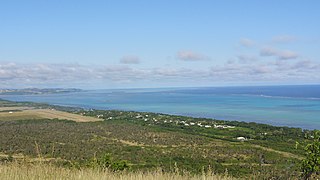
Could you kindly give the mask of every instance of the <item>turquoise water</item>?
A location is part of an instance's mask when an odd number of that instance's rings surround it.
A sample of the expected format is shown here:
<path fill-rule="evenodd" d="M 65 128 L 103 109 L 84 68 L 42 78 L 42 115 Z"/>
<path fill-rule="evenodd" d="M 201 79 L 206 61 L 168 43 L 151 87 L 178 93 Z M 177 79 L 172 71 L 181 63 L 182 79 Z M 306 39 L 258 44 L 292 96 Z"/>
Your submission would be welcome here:
<path fill-rule="evenodd" d="M 82 107 L 87 108 L 128 110 L 164 113 L 197 117 L 203 117 L 227 120 L 236 120 L 250 122 L 255 122 L 281 126 L 298 127 L 308 129 L 320 129 L 320 86 L 275 86 L 273 87 L 239 87 L 217 88 L 190 88 L 168 89 L 143 89 L 121 90 L 96 90 L 73 93 L 59 94 L 33 95 L 1 95 L 0 98 L 8 100 L 42 102 L 59 105 L 65 105 Z"/>

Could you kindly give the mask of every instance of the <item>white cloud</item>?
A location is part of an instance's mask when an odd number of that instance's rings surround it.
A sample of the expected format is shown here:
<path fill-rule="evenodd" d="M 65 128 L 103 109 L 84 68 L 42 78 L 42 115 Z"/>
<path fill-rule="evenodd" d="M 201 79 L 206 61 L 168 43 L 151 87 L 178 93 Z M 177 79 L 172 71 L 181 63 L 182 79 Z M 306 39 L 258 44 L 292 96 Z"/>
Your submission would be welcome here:
<path fill-rule="evenodd" d="M 211 68 L 211 74 L 215 81 L 219 81 L 226 82 L 230 81 L 239 82 L 274 82 L 272 83 L 281 82 L 290 82 L 297 83 L 298 81 L 305 82 L 320 83 L 320 64 L 314 61 L 306 60 L 303 61 L 281 61 L 261 63 L 256 63 L 244 64 L 240 62 L 229 64 L 227 63 L 223 66 L 216 66 Z"/>
<path fill-rule="evenodd" d="M 242 54 L 238 55 L 237 57 L 240 63 L 250 63 L 254 62 L 258 60 L 258 58 L 252 55 Z"/>
<path fill-rule="evenodd" d="M 140 58 L 138 56 L 134 56 L 130 55 L 131 56 L 124 56 L 120 59 L 120 63 L 125 64 L 139 64 L 140 62 Z"/>
<path fill-rule="evenodd" d="M 197 61 L 207 60 L 211 59 L 207 56 L 200 54 L 199 53 L 187 50 L 183 50 L 185 51 L 179 51 L 176 56 L 178 60 L 179 59 L 185 61 Z"/>
<path fill-rule="evenodd" d="M 260 51 L 260 55 L 263 56 L 277 56 L 278 54 L 278 50 L 275 49 L 270 47 L 264 47 L 266 48 L 262 48 Z"/>
<path fill-rule="evenodd" d="M 280 51 L 278 54 L 279 59 L 285 60 L 290 59 L 295 59 L 299 57 L 298 53 L 294 52 L 295 51 L 283 50 L 285 51 Z"/>
<path fill-rule="evenodd" d="M 107 87 L 113 84 L 119 84 L 126 85 L 131 82 L 133 86 L 137 83 L 161 81 L 165 82 L 170 79 L 173 80 L 189 79 L 196 78 L 203 75 L 201 72 L 190 69 L 160 67 L 148 69 L 138 68 L 134 68 L 124 65 L 89 66 L 74 64 L 2 64 L 0 63 L 0 82 L 1 80 L 0 88 L 7 88 L 20 86 L 23 87 L 28 87 L 32 86 L 36 87 L 45 85 L 50 86 L 56 85 L 61 86 L 71 86 L 81 84 L 87 88 L 94 84 L 96 86 L 102 84 Z M 144 83 L 147 85 L 150 83 Z"/>
<path fill-rule="evenodd" d="M 310 60 L 302 60 L 297 62 L 290 68 L 295 69 L 297 69 L 301 71 L 301 70 L 306 71 L 315 70 L 319 70 L 320 68 L 320 64 L 314 62 Z"/>
<path fill-rule="evenodd" d="M 278 35 L 280 36 L 276 36 L 272 38 L 272 42 L 277 43 L 287 43 L 294 42 L 298 39 L 294 36 L 288 35 Z"/>
<path fill-rule="evenodd" d="M 274 56 L 281 60 L 295 59 L 299 57 L 298 53 L 294 52 L 295 51 L 285 50 L 280 50 L 270 47 L 265 47 L 260 50 L 260 55 L 263 56 Z"/>
<path fill-rule="evenodd" d="M 242 40 L 241 38 L 239 42 L 240 44 L 241 45 L 245 47 L 251 47 L 255 45 L 255 42 L 253 40 L 246 38 L 242 38 Z"/>

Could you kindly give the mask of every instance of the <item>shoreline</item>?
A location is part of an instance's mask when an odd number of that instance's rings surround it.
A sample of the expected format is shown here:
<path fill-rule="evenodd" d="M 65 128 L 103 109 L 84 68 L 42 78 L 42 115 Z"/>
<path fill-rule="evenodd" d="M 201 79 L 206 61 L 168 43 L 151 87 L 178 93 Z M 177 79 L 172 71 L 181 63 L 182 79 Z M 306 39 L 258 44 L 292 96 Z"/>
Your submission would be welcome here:
<path fill-rule="evenodd" d="M 26 101 L 28 102 L 22 101 L 12 101 L 0 98 L 0 102 L 4 100 L 5 101 L 16 103 L 22 103 L 33 104 L 39 106 L 45 106 L 52 107 L 57 109 L 61 109 L 62 107 L 62 111 L 74 111 L 72 112 L 84 110 L 88 111 L 92 110 L 103 111 L 111 111 L 126 112 L 143 113 L 162 114 L 160 115 L 172 116 L 188 118 L 200 119 L 208 121 L 219 121 L 229 123 L 235 122 L 239 123 L 254 124 L 265 126 L 271 126 L 279 128 L 290 128 L 294 129 L 309 130 L 311 131 L 316 130 L 320 130 L 318 129 L 312 129 L 292 126 L 278 125 L 259 122 L 250 121 L 234 120 L 219 118 L 214 118 L 203 116 L 195 116 L 188 114 L 183 114 L 175 113 L 177 114 L 171 113 L 162 112 L 146 111 L 138 111 L 132 110 L 120 109 L 104 108 L 106 109 L 100 108 L 93 108 L 89 106 L 88 107 L 82 106 L 83 107 L 74 105 L 75 106 L 73 106 L 65 104 L 58 104 L 42 103 L 34 102 Z"/>

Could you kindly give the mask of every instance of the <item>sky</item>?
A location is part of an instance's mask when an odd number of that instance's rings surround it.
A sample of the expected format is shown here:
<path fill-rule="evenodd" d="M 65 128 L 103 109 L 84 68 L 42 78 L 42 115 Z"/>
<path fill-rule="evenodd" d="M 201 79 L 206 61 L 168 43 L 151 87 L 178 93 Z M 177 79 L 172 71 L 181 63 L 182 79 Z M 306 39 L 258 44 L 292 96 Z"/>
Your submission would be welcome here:
<path fill-rule="evenodd" d="M 303 1 L 255 0 L 240 1 L 224 0 L 204 0 L 200 1 L 192 0 L 160 0 L 156 1 L 142 0 L 137 1 L 121 0 L 70 0 L 66 1 L 60 0 L 12 0 L 8 1 L 0 1 L 0 88 L 28 88 L 32 87 L 45 88 L 55 87 L 92 89 L 176 87 L 216 86 L 271 85 L 294 84 L 320 84 L 320 1 L 316 0 Z"/>

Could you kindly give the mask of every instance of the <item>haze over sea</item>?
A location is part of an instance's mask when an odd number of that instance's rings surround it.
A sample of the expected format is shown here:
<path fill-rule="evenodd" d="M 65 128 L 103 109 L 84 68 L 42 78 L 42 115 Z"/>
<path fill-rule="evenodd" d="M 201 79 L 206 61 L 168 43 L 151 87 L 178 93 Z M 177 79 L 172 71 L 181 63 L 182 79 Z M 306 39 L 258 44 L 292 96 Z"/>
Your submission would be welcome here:
<path fill-rule="evenodd" d="M 24 101 L 41 102 L 58 105 L 64 105 L 88 108 L 126 110 L 135 111 L 154 112 L 197 117 L 215 118 L 221 120 L 232 120 L 262 123 L 273 125 L 282 126 L 299 127 L 305 129 L 320 129 L 320 85 L 296 85 L 294 86 L 277 86 L 243 87 L 212 87 L 190 88 L 169 88 L 147 89 L 128 89 L 106 90 L 89 90 L 80 92 L 59 94 L 25 95 L 1 95 L 0 98 L 15 101 Z"/>

